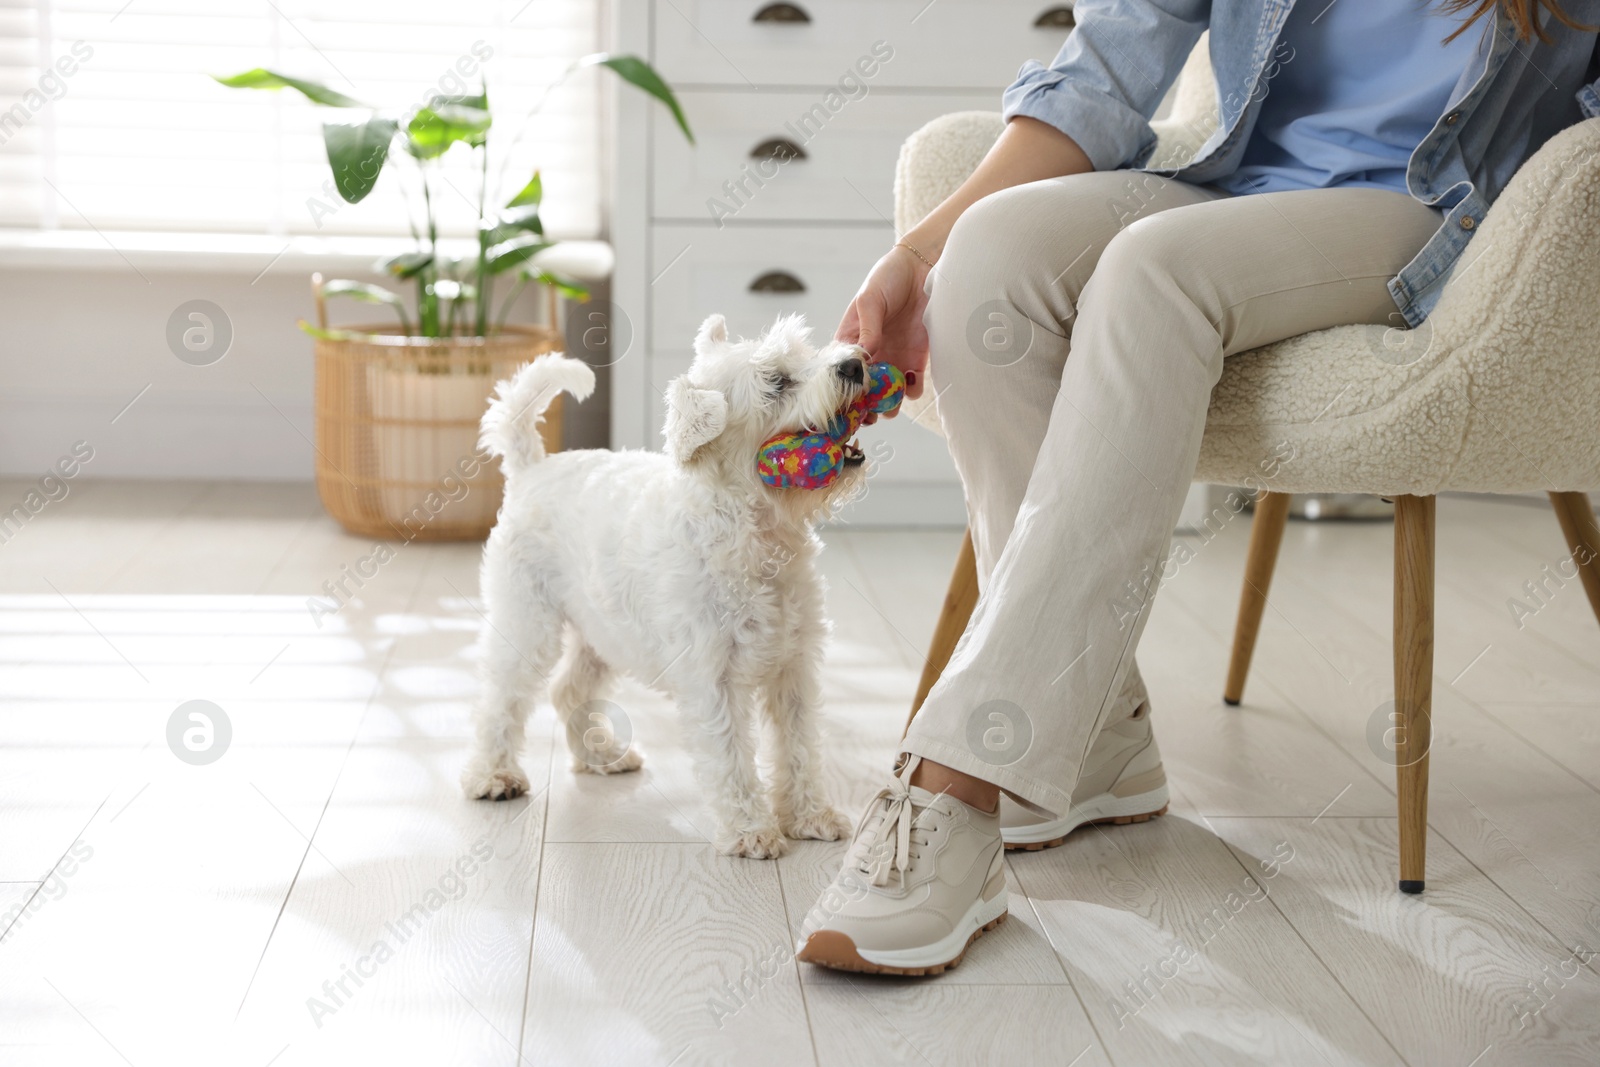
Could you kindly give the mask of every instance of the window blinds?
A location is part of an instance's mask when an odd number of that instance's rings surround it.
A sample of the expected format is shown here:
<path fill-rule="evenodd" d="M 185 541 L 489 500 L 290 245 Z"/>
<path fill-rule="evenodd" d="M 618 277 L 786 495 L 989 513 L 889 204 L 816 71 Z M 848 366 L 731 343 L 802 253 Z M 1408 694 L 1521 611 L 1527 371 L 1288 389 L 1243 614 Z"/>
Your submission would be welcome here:
<path fill-rule="evenodd" d="M 345 204 L 333 191 L 321 140 L 321 120 L 332 115 L 289 90 L 269 92 L 225 88 L 210 78 L 259 67 L 319 82 L 364 102 L 395 109 L 415 107 L 437 92 L 475 91 L 485 78 L 496 124 L 490 133 L 491 191 L 498 175 L 502 201 L 520 189 L 536 166 L 544 175 L 546 229 L 564 238 L 596 236 L 602 227 L 597 75 L 585 69 L 545 96 L 573 59 L 598 49 L 596 0 L 0 0 L 0 227 L 330 235 L 406 234 L 408 217 L 421 218 L 421 190 L 411 161 L 392 158 L 375 190 L 358 205 Z M 471 234 L 479 176 L 467 149 L 458 146 L 440 162 L 432 194 L 446 234 Z"/>

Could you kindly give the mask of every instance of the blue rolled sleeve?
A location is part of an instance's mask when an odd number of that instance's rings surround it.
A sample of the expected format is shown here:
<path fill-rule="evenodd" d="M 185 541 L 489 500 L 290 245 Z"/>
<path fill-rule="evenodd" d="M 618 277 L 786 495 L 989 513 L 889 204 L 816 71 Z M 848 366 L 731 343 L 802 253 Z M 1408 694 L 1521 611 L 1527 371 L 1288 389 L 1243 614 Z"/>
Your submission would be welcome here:
<path fill-rule="evenodd" d="M 1581 87 L 1577 95 L 1577 100 L 1581 111 L 1586 118 L 1600 117 L 1600 82 Z"/>
<path fill-rule="evenodd" d="M 1003 96 L 1003 117 L 1025 116 L 1051 125 L 1073 139 L 1099 171 L 1140 164 L 1156 144 L 1149 121 L 1209 21 L 1210 0 L 1079 0 L 1073 9 L 1077 25 L 1049 67 L 1029 60 Z"/>
<path fill-rule="evenodd" d="M 1600 40 L 1597 40 L 1594 51 L 1591 56 L 1585 78 L 1586 83 L 1581 87 L 1576 95 L 1581 112 L 1585 118 L 1600 117 L 1600 79 L 1600 60 Z"/>

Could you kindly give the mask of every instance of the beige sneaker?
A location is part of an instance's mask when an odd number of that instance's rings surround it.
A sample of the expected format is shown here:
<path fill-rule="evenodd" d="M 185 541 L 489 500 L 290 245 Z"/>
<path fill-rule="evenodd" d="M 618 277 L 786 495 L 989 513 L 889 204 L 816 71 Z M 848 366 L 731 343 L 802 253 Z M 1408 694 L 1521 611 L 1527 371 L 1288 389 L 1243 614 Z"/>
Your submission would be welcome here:
<path fill-rule="evenodd" d="M 863 815 L 840 872 L 803 922 L 796 953 L 799 960 L 835 969 L 901 975 L 937 975 L 960 962 L 971 942 L 1007 918 L 1007 893 L 998 813 L 983 813 L 946 794 L 934 794 L 896 778 L 874 798 Z"/>
<path fill-rule="evenodd" d="M 1048 820 L 1030 812 L 1002 794 L 999 813 L 1005 848 L 1035 851 L 1060 845 L 1073 830 L 1092 823 L 1122 824 L 1144 822 L 1167 811 L 1169 798 L 1166 780 L 1150 720 L 1149 705 L 1144 703 L 1127 719 L 1103 729 L 1092 746 L 1072 797 L 1072 808 L 1066 817 Z"/>

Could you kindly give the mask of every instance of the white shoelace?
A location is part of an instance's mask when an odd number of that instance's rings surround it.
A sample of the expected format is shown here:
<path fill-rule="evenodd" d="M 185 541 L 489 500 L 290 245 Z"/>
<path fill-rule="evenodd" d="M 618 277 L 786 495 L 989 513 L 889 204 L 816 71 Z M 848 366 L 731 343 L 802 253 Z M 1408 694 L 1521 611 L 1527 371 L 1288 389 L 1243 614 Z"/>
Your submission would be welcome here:
<path fill-rule="evenodd" d="M 869 878 L 871 886 L 888 886 L 891 871 L 898 873 L 903 887 L 912 858 L 912 846 L 922 847 L 928 843 L 925 838 L 913 839 L 912 831 L 922 829 L 914 815 L 913 799 L 908 785 L 896 776 L 870 802 L 857 825 L 854 837 L 855 869 Z M 880 820 L 875 825 L 868 828 L 868 823 L 876 817 Z M 932 809 L 924 807 L 924 814 Z"/>

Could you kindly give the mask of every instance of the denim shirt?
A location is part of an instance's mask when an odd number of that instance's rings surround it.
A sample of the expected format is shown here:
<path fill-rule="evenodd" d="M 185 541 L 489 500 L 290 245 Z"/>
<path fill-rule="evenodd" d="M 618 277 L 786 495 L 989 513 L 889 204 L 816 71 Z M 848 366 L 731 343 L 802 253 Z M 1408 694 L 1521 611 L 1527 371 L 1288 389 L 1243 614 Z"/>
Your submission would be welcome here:
<path fill-rule="evenodd" d="M 1074 8 L 1077 25 L 1049 68 L 1030 60 L 1003 97 L 1005 118 L 1024 115 L 1054 126 L 1073 138 L 1097 169 L 1145 169 L 1199 185 L 1215 181 L 1237 169 L 1274 72 L 1293 55 L 1279 55 L 1278 38 L 1295 0 L 1078 0 Z M 1406 179 L 1412 197 L 1442 212 L 1442 226 L 1388 287 L 1406 323 L 1418 327 L 1437 302 L 1441 289 L 1492 203 L 1525 160 L 1558 131 L 1587 117 L 1600 117 L 1600 58 L 1595 33 L 1573 30 L 1549 18 L 1550 43 L 1518 41 L 1512 24 L 1497 7 L 1493 15 L 1465 31 L 1482 36 L 1444 111 L 1409 158 Z M 1157 140 L 1148 122 L 1203 31 L 1210 28 L 1209 57 L 1217 89 L 1217 128 L 1186 164 L 1176 167 L 1147 167 Z M 1562 9 L 1580 25 L 1600 26 L 1600 0 L 1563 0 Z"/>

